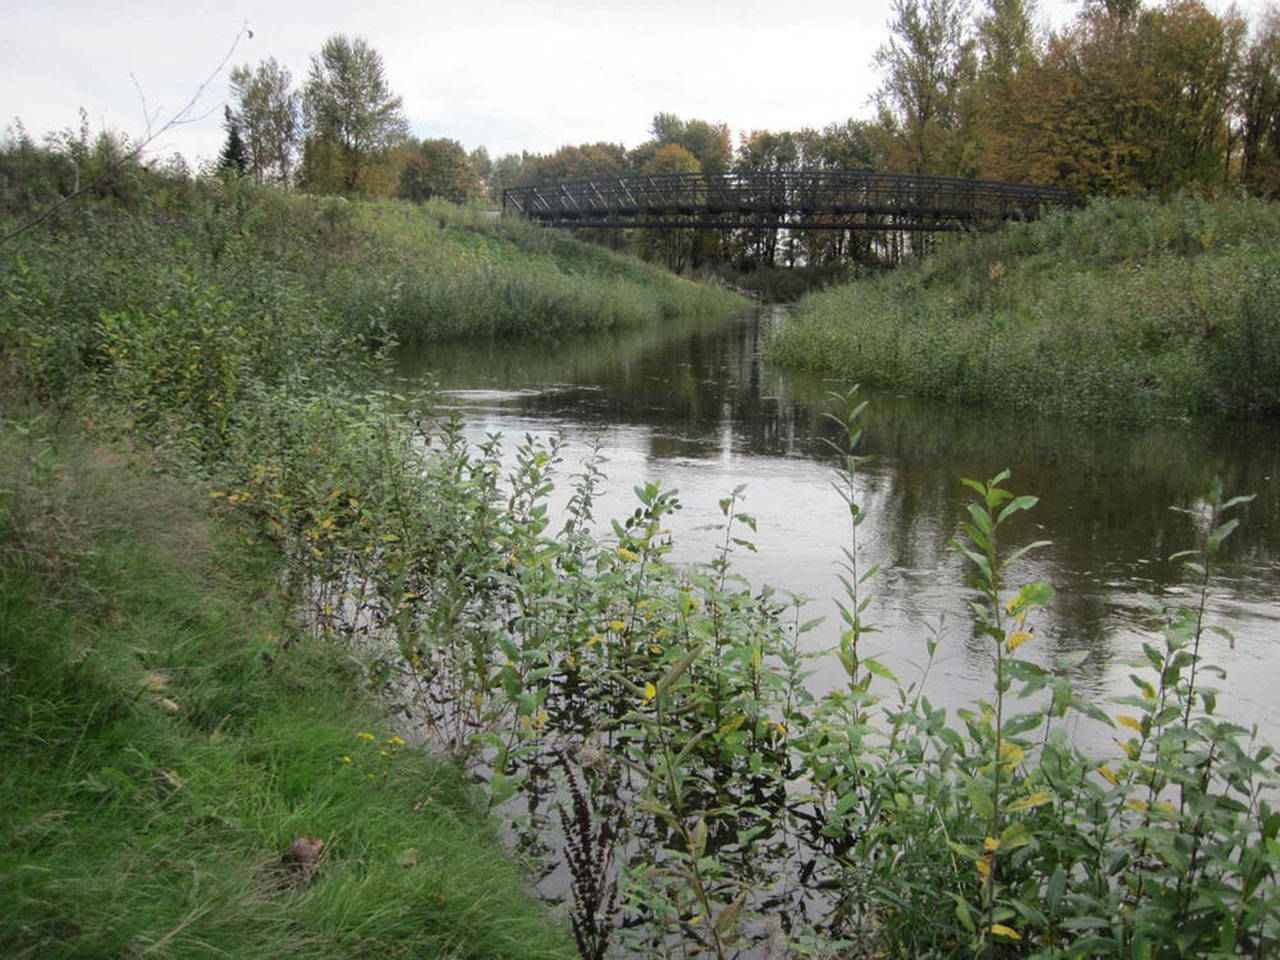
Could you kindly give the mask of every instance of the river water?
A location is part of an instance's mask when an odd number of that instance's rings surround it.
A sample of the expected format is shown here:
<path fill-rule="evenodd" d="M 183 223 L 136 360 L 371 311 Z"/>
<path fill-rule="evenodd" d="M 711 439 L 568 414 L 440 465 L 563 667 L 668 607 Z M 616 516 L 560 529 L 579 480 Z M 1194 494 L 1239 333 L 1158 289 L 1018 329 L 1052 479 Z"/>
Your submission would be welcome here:
<path fill-rule="evenodd" d="M 1217 478 L 1228 494 L 1254 493 L 1213 582 L 1212 620 L 1235 633 L 1235 650 L 1217 636 L 1207 641 L 1212 658 L 1230 671 L 1218 709 L 1280 741 L 1280 713 L 1274 710 L 1280 675 L 1280 423 L 1171 423 L 1142 429 L 1032 421 L 865 390 L 866 410 L 858 497 L 870 515 L 858 532 L 860 565 L 881 564 L 868 616 L 882 631 L 863 641 L 907 682 L 920 678 L 926 635 L 941 628 L 942 642 L 926 688 L 934 702 L 954 707 L 991 692 L 990 641 L 973 636 L 966 617 L 965 565 L 947 542 L 958 534 L 968 496 L 960 477 L 987 478 L 1008 467 L 1012 491 L 1039 496 L 1040 505 L 1010 522 L 1005 542 L 1052 541 L 1016 566 L 1010 582 L 1042 581 L 1053 585 L 1057 597 L 1036 622 L 1037 639 L 1019 652 L 1046 664 L 1072 650 L 1090 654 L 1077 673 L 1077 689 L 1097 699 L 1131 691 L 1127 678 L 1142 642 L 1156 635 L 1139 599 L 1142 594 L 1191 599 L 1171 552 L 1194 547 L 1203 534 L 1205 497 Z M 677 560 L 710 560 L 718 535 L 700 527 L 720 521 L 717 501 L 744 484 L 743 510 L 757 517 L 756 553 L 741 552 L 734 568 L 750 581 L 812 598 L 810 616 L 826 615 L 826 624 L 806 637 L 816 649 L 838 640 L 836 564 L 849 540 L 848 514 L 834 487 L 838 459 L 825 441 L 840 435 L 825 413 L 839 410 L 828 394 L 843 385 L 774 368 L 761 355 L 769 327 L 787 321 L 786 311 L 774 308 L 723 321 L 572 340 L 433 345 L 405 353 L 399 371 L 409 385 L 436 382 L 440 409 L 460 413 L 471 440 L 501 432 L 512 448 L 523 436 L 566 438 L 563 484 L 597 441 L 608 462 L 598 517 L 622 517 L 635 509 L 633 486 L 654 479 L 678 490 L 683 508 L 673 521 Z M 810 683 L 817 692 L 840 680 L 833 660 L 818 660 Z"/>

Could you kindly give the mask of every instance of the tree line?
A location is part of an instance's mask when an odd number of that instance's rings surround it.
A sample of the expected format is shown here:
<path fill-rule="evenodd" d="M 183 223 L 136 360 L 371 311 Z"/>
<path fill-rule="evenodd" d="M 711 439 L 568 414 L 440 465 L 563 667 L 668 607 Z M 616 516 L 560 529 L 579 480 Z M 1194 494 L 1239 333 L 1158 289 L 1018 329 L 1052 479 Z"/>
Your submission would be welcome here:
<path fill-rule="evenodd" d="M 301 89 L 274 59 L 234 69 L 224 164 L 254 177 L 315 192 L 404 199 L 500 197 L 506 187 L 558 180 L 649 173 L 698 173 L 865 169 L 1066 185 L 1086 196 L 1175 192 L 1180 189 L 1242 188 L 1268 197 L 1280 196 L 1280 10 L 1274 5 L 1251 23 L 1233 7 L 1217 14 L 1199 0 L 1170 0 L 1149 8 L 1137 0 L 1086 0 L 1072 20 L 1056 31 L 1037 29 L 1035 0 L 892 0 L 889 35 L 871 64 L 880 80 L 870 117 L 797 130 L 731 132 L 726 124 L 661 112 L 652 119 L 649 139 L 634 148 L 608 142 L 567 145 L 549 154 L 513 153 L 491 159 L 482 146 L 469 153 L 455 140 L 410 137 L 399 98 L 386 83 L 381 57 L 362 38 L 331 37 L 312 61 Z M 747 265 L 884 258 L 867 238 L 837 230 L 789 237 L 784 231 L 760 230 L 725 234 L 685 231 L 639 232 L 632 238 L 641 252 L 680 270 L 707 260 L 735 259 Z"/>
<path fill-rule="evenodd" d="M 381 56 L 364 38 L 339 35 L 331 36 L 310 60 L 308 73 L 300 88 L 295 88 L 291 72 L 271 57 L 252 67 L 242 64 L 231 71 L 231 102 L 226 109 L 227 138 L 218 166 L 263 181 L 316 193 L 376 198 L 394 196 L 419 202 L 438 196 L 460 203 L 483 196 L 489 163 L 483 146 L 468 154 L 459 142 L 444 138 L 415 139 L 409 132 L 401 98 L 390 90 Z"/>

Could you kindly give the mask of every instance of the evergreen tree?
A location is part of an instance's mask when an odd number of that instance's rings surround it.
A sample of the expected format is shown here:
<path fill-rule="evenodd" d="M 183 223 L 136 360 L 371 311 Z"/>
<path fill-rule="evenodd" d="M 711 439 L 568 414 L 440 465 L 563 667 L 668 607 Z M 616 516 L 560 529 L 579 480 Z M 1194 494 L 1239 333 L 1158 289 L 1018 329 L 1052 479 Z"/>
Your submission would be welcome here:
<path fill-rule="evenodd" d="M 241 176 L 245 175 L 247 164 L 247 156 L 245 146 L 240 134 L 239 124 L 234 115 L 230 113 L 228 107 L 226 125 L 228 133 L 227 139 L 219 158 L 218 166 L 219 170 Z"/>

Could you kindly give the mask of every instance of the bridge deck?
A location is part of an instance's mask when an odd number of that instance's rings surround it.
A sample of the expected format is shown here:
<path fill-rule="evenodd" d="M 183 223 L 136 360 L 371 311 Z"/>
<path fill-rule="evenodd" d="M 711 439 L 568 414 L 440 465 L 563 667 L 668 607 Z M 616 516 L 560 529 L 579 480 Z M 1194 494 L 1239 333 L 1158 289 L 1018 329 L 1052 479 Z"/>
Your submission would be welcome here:
<path fill-rule="evenodd" d="M 1033 220 L 1047 208 L 1077 204 L 1075 194 L 1067 188 L 955 178 L 854 171 L 782 172 L 778 173 L 669 174 L 587 179 L 504 189 L 503 214 L 519 214 L 549 224 L 576 227 L 655 227 L 916 230 L 936 231 L 974 228 L 1012 219 Z"/>

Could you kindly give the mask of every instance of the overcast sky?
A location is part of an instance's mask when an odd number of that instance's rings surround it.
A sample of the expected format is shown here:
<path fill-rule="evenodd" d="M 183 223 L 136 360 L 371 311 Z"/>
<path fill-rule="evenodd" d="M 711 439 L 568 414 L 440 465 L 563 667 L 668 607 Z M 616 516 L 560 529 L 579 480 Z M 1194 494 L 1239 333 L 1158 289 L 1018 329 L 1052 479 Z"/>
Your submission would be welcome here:
<path fill-rule="evenodd" d="M 890 0 L 455 0 L 277 3 L 224 0 L 180 5 L 172 0 L 0 0 L 0 127 L 18 117 L 33 135 L 78 125 L 78 108 L 84 107 L 95 130 L 107 127 L 138 137 L 147 127 L 139 89 L 151 114 L 165 120 L 185 104 L 226 54 L 243 23 L 255 33 L 236 47 L 231 65 L 276 57 L 301 84 L 311 56 L 333 32 L 364 36 L 382 54 L 390 85 L 401 97 L 414 136 L 455 138 L 469 149 L 484 145 L 494 157 L 507 152 L 547 152 L 567 143 L 614 141 L 632 147 L 645 140 L 653 113 L 663 111 L 728 124 L 734 135 L 753 129 L 795 129 L 871 115 L 868 100 L 878 83 L 870 59 L 885 39 Z M 193 161 L 216 155 L 223 141 L 222 105 L 229 95 L 225 68 L 200 100 L 205 119 L 170 133 L 150 151 L 153 156 L 180 151 Z M 1078 10 L 1078 0 L 1040 0 L 1040 21 L 1059 26 Z M 1243 8 L 1261 9 L 1265 0 L 1251 0 Z"/>

